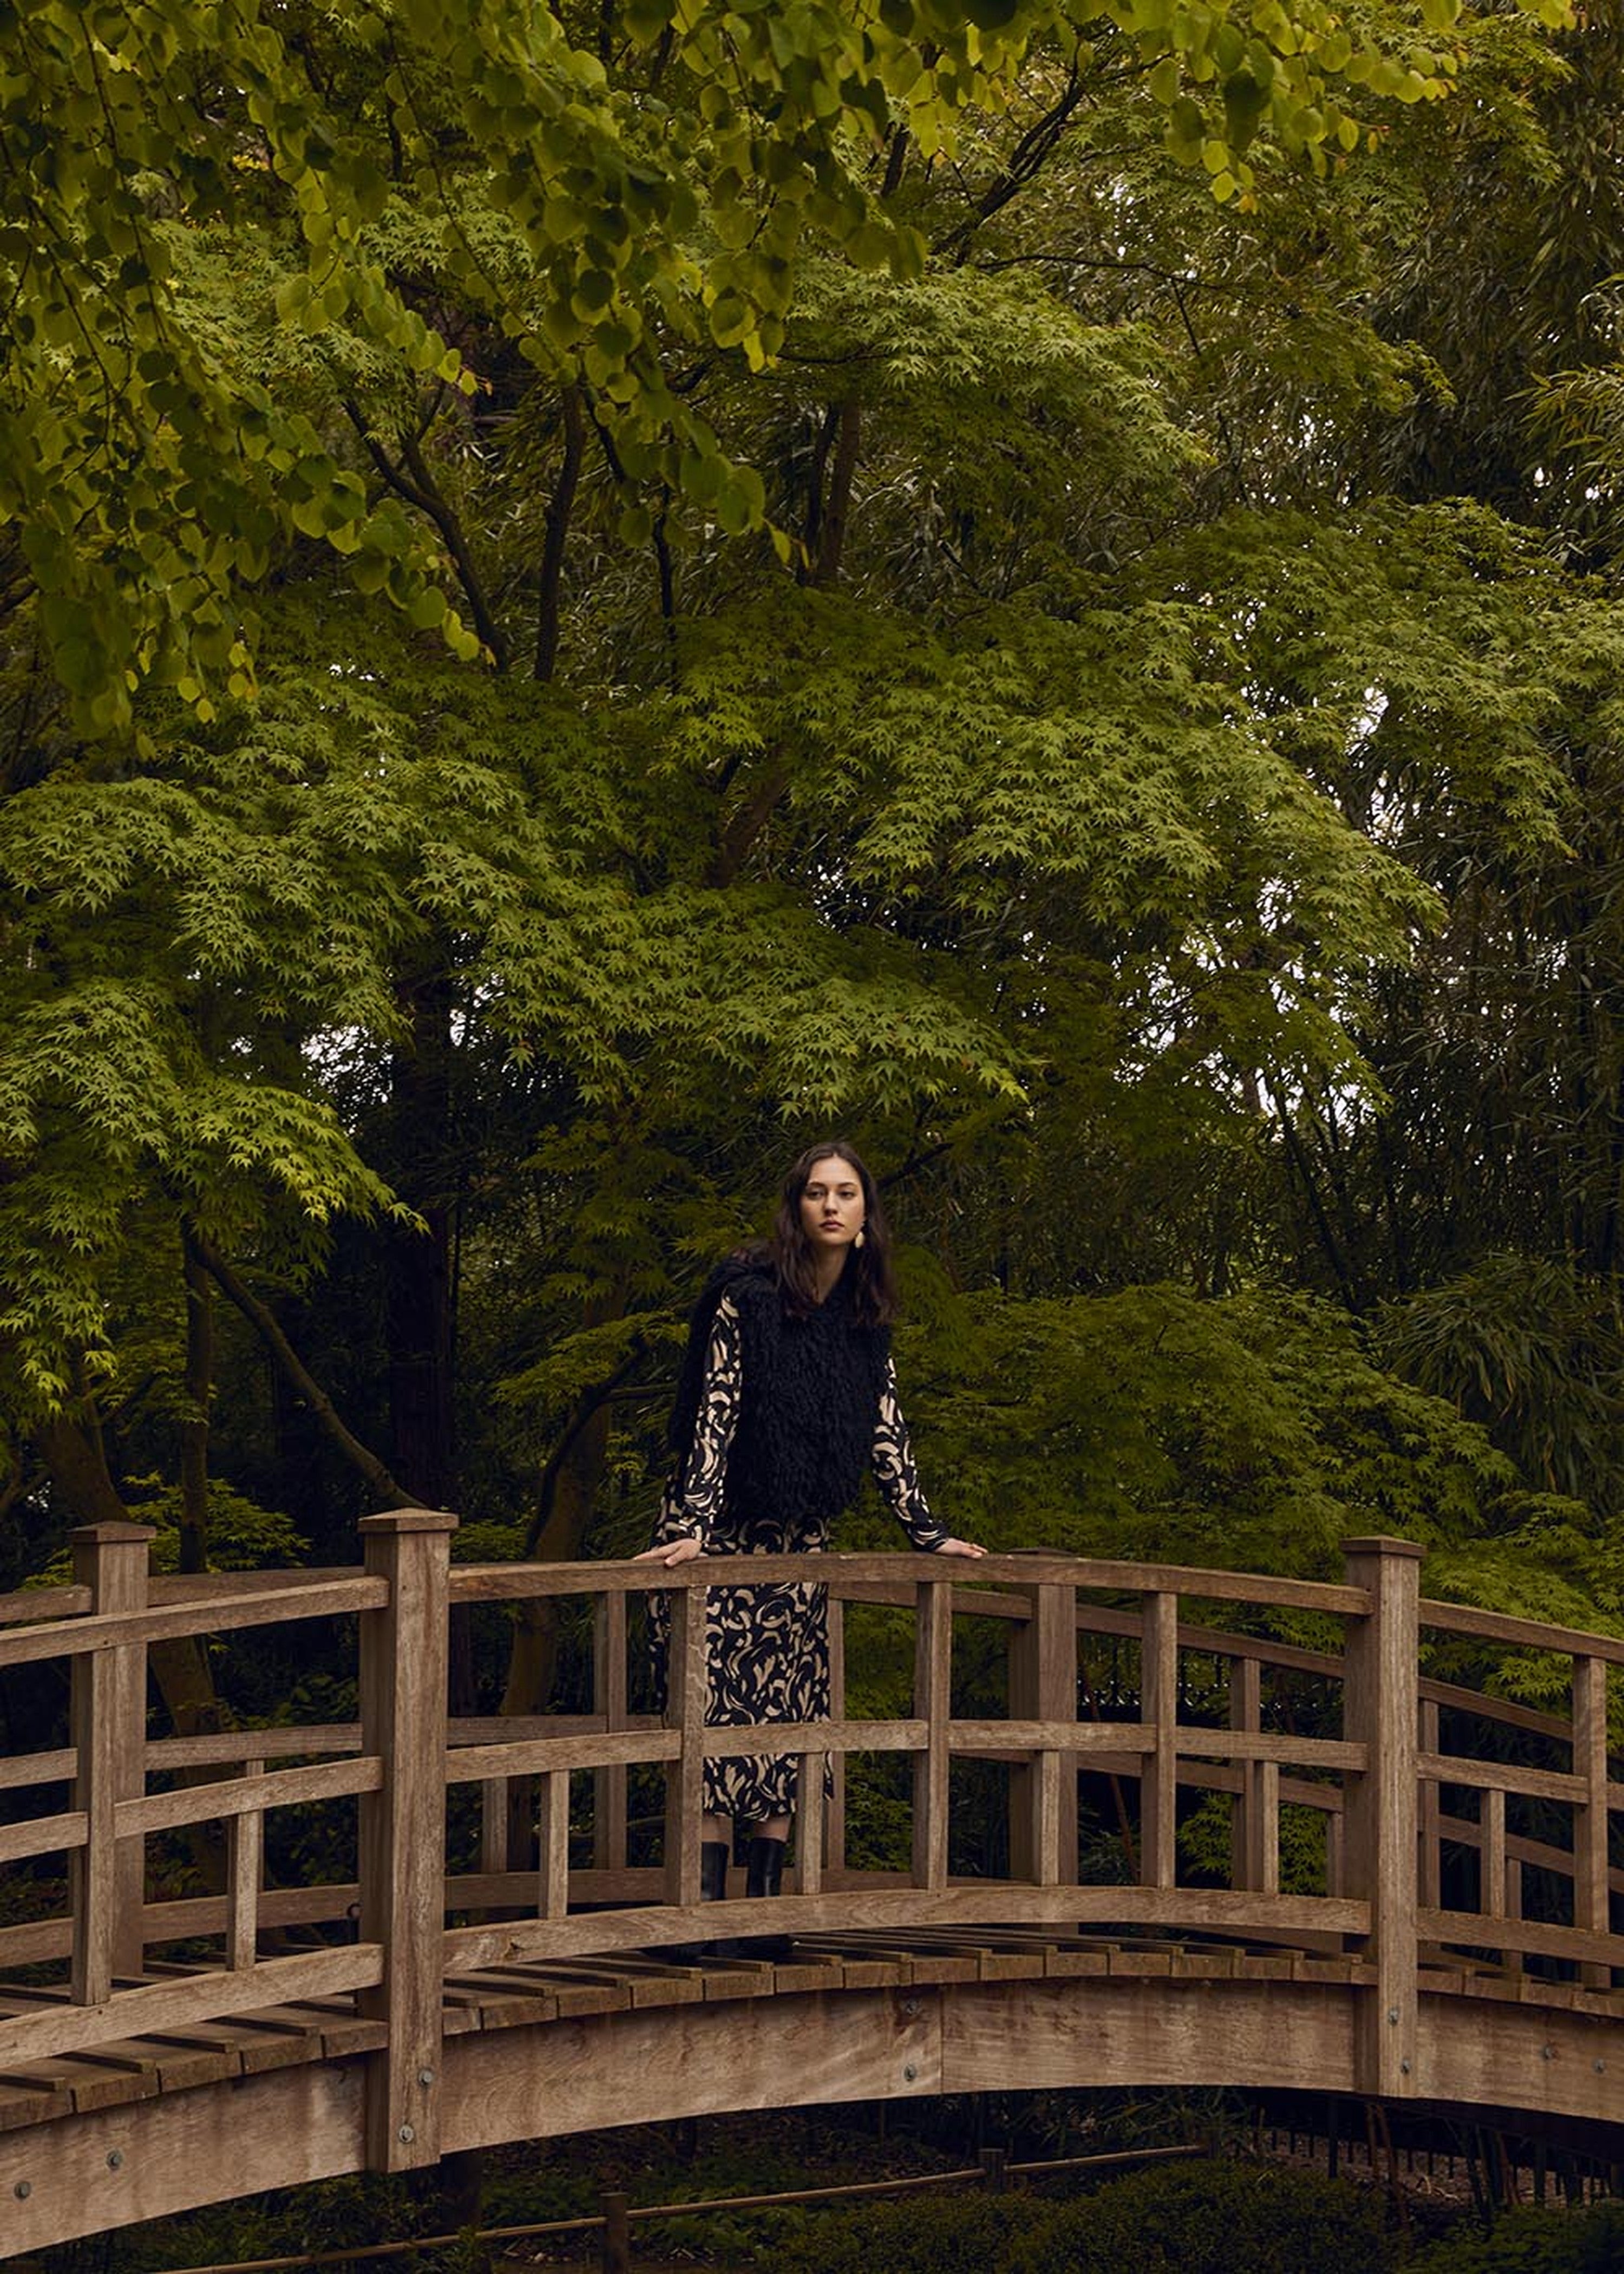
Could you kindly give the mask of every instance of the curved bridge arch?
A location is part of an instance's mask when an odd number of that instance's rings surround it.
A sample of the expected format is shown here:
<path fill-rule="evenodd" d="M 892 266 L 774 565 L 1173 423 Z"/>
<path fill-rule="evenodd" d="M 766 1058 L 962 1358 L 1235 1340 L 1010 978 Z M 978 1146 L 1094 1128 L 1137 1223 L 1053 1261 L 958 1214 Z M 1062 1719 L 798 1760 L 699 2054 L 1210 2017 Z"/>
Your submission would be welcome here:
<path fill-rule="evenodd" d="M 749 1734 L 703 1726 L 703 1584 L 696 1566 L 450 1567 L 451 1519 L 414 1510 L 368 1521 L 364 1572 L 151 1581 L 136 1527 L 94 1527 L 78 1536 L 76 1587 L 0 1601 L 0 1668 L 65 1662 L 74 1698 L 69 1745 L 0 1762 L 0 1864 L 70 1859 L 70 1895 L 0 1931 L 0 2257 L 234 2195 L 358 2169 L 412 2169 L 455 2150 L 721 2110 L 1056 2084 L 1282 2086 L 1602 2124 L 1624 2123 L 1624 1937 L 1613 1933 L 1610 1833 L 1624 1801 L 1606 1754 L 1607 1683 L 1624 1643 L 1422 1600 L 1417 1550 L 1392 1540 L 1351 1542 L 1341 1585 L 1045 1557 L 990 1558 L 966 1579 L 930 1557 L 818 1557 L 836 1637 L 870 1604 L 913 1623 L 913 1711 L 890 1720 L 834 1716 L 770 1740 L 804 1755 L 804 1791 L 835 1775 L 830 1807 L 808 1811 L 791 1889 L 776 1902 L 697 1907 L 700 1778 L 706 1751 L 749 1750 Z M 355 1614 L 363 1710 L 357 1725 L 167 1739 L 147 1731 L 145 1653 L 158 1640 Z M 551 1597 L 591 1604 L 593 1710 L 507 1721 L 448 1721 L 444 1668 L 448 1606 Z M 1545 1715 L 1421 1675 L 1423 1645 L 1440 1638 L 1553 1653 L 1571 1663 L 1571 1714 Z M 349 1884 L 268 1888 L 261 1860 L 268 1812 L 320 1802 L 356 1807 L 360 1870 Z M 845 1851 L 846 1776 L 889 1754 L 912 1768 L 912 1858 L 906 1869 L 860 1870 Z M 158 1833 L 213 1820 L 226 1827 L 226 1893 L 159 1901 L 144 1884 L 147 1845 Z M 673 1697 L 663 1718 L 631 1710 L 632 1603 L 655 1586 L 673 1598 Z M 1001 1788 L 1008 1869 L 974 1879 L 953 1869 L 955 1783 L 969 1773 Z M 1228 1868 L 1179 1883 L 1179 1826 L 1195 1811 L 1228 1815 Z M 1269 1612 L 1314 1613 L 1342 1630 L 1342 1649 L 1314 1653 L 1271 1639 Z M 1097 1800 L 1116 1825 L 1116 1878 L 1089 1871 L 1079 1820 Z M 693 1937 L 760 1935 L 766 1916 L 784 1951 L 695 1958 Z M 516 1811 L 539 1826 L 537 1867 L 508 1869 L 505 1827 Z M 635 1820 L 638 1779 L 664 1782 L 659 1836 Z M 955 1630 L 982 1673 L 975 1698 L 955 1696 Z M 751 1558 L 748 1577 L 805 1575 L 804 1562 Z M 1297 1859 L 1297 1887 L 1282 1885 L 1282 1825 Z"/>

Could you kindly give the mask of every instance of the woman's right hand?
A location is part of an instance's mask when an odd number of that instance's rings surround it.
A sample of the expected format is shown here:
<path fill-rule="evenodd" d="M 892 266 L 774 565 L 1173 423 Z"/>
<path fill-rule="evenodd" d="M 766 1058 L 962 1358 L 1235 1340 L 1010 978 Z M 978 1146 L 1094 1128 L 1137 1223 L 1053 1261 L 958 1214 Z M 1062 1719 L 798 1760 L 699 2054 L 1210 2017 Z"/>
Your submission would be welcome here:
<path fill-rule="evenodd" d="M 637 1562 L 652 1561 L 670 1568 L 698 1556 L 703 1553 L 703 1542 L 694 1535 L 680 1534 L 667 1541 L 657 1544 L 631 1559 Z"/>

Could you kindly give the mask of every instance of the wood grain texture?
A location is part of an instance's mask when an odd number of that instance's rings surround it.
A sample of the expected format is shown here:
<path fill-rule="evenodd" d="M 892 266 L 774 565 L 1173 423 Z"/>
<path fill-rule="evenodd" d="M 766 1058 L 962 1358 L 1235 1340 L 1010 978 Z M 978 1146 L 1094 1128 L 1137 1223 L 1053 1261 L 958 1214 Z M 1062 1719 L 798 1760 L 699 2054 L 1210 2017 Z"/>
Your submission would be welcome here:
<path fill-rule="evenodd" d="M 89 1657 L 111 1649 L 304 1619 L 351 1614 L 379 1608 L 386 1598 L 372 1578 L 353 1577 L 305 1588 L 282 1586 L 237 1600 L 189 1601 L 133 1616 L 94 1615 L 58 1625 L 30 1626 L 0 1635 L 0 1668 L 37 1663 L 54 1658 Z"/>
<path fill-rule="evenodd" d="M 1418 1623 L 1420 1550 L 1410 1543 L 1378 1539 L 1348 1543 L 1349 1573 L 1369 1593 L 1371 1615 L 1353 1623 L 1349 1635 L 1344 1698 L 1344 1734 L 1367 1749 L 1368 1768 L 1350 1781 L 1342 1866 L 1350 1889 L 1368 1901 L 1371 1915 L 1370 1952 L 1378 1975 L 1374 1990 L 1362 2000 L 1357 2027 L 1360 2089 L 1400 2098 L 1416 2093 L 1417 1923 Z"/>
<path fill-rule="evenodd" d="M 273 2004 L 284 1996 L 307 1997 L 369 1987 L 383 1978 L 382 1953 L 375 1946 L 358 1946 L 266 1961 L 247 1973 L 210 1969 L 177 1979 L 117 1990 L 98 2005 L 66 2004 L 0 2021 L 0 2069 L 35 2058 L 87 2049 L 114 2039 L 178 2028 Z"/>
<path fill-rule="evenodd" d="M 110 1624 L 118 1644 L 72 1660 L 70 1721 L 76 1761 L 74 1801 L 86 1820 L 85 1840 L 70 1852 L 73 1928 L 71 1970 L 73 1998 L 80 2005 L 97 2006 L 108 1998 L 116 1975 L 140 1971 L 145 1854 L 141 1841 L 119 1826 L 121 1805 L 143 1793 L 145 1771 L 147 1657 L 144 1644 L 132 1638 L 146 1606 L 151 1529 L 117 1522 L 79 1527 L 71 1535 L 76 1581 L 89 1590 L 93 1615 L 76 1626 Z"/>
<path fill-rule="evenodd" d="M 382 1589 L 384 1600 L 361 1624 L 361 1720 L 365 1751 L 383 1765 L 380 1785 L 361 1796 L 359 1934 L 383 1952 L 384 1970 L 364 1996 L 362 2012 L 384 2024 L 387 2044 L 372 2065 L 367 2093 L 367 2148 L 374 2169 L 410 2170 L 437 2160 L 445 1857 L 448 1557 L 455 1519 L 425 1511 L 405 1511 L 361 1521 L 370 1583 Z"/>
<path fill-rule="evenodd" d="M 416 1510 L 367 1522 L 365 1575 L 252 1575 L 253 1585 L 144 1593 L 144 1537 L 117 1525 L 84 1535 L 79 1610 L 0 1634 L 0 1662 L 67 1661 L 74 1683 L 73 1746 L 4 1766 L 0 1778 L 49 1811 L 0 1832 L 0 1861 L 64 1849 L 78 1856 L 76 1910 L 0 1929 L 0 1967 L 72 1960 L 67 1985 L 0 1984 L 0 2143 L 43 2154 L 74 2125 L 154 2122 L 168 2101 L 187 2111 L 151 2139 L 228 2142 L 230 2098 L 249 2081 L 343 2064 L 349 2104 L 309 2116 L 328 2136 L 285 2145 L 301 2170 L 335 2153 L 399 2170 L 462 2144 L 731 2106 L 1043 2082 L 1272 2083 L 1590 2116 L 1599 2104 L 1581 2071 L 1624 2018 L 1624 1937 L 1612 1932 L 1611 1811 L 1624 1803 L 1606 1747 L 1610 1642 L 1443 1608 L 1432 1625 L 1570 1651 L 1573 1710 L 1566 1719 L 1419 1678 L 1418 1550 L 1393 1540 L 1352 1541 L 1342 1588 L 1141 1565 L 999 1557 L 966 1579 L 933 1557 L 831 1557 L 831 1720 L 721 1730 L 705 1726 L 705 1594 L 731 1568 L 501 1567 L 462 1587 L 447 1562 L 449 1517 Z M 151 1639 L 361 1608 L 361 1723 L 147 1741 L 140 1668 Z M 446 1613 L 454 1597 L 578 1596 L 593 1609 L 592 1713 L 447 1718 Z M 697 1902 L 704 1761 L 770 1749 L 799 1753 L 808 1794 L 833 1766 L 837 1803 L 808 1811 L 781 1898 Z M 354 1795 L 362 1802 L 361 1878 L 354 1886 L 261 1887 L 267 1811 Z M 915 1607 L 915 1711 L 884 1721 L 852 1719 L 844 1699 L 844 1601 Z M 841 1812 L 847 1763 L 888 1752 L 913 1757 L 917 1796 L 912 1864 L 884 1873 L 849 1868 Z M 957 1759 L 1007 1767 L 1009 1877 L 955 1878 L 950 1837 Z M 1077 1794 L 1082 1774 L 1139 1790 L 1138 1885 L 1077 1884 Z M 146 1835 L 212 1818 L 228 1825 L 227 1885 L 222 1894 L 143 1903 L 138 1870 Z M 1207 1600 L 1320 1608 L 1345 1623 L 1345 1652 L 1307 1652 L 1179 1615 Z M 664 1720 L 629 1712 L 626 1658 L 632 1599 L 658 1590 L 672 1601 L 670 1706 Z M 1178 1809 L 1203 1792 L 1229 1797 L 1231 1886 L 1177 1885 Z M 956 1621 L 1008 1657 L 1006 1712 L 951 1713 Z M 1078 1719 L 1088 1636 L 1138 1642 L 1124 1720 Z M 1327 1896 L 1280 1892 L 1281 1810 L 1307 1808 L 1325 1827 Z M 628 1864 L 627 1771 L 643 1761 L 666 1772 L 664 1862 Z M 445 1795 L 455 1781 L 478 1787 L 485 1821 L 479 1870 L 446 1874 Z M 1265 1710 L 1273 1675 L 1313 1685 L 1312 1728 L 1342 1733 L 1299 1737 Z M 506 1828 L 515 1796 L 534 1799 L 540 1870 L 508 1870 Z M 277 1960 L 257 1957 L 265 1929 L 319 1923 L 347 1939 Z M 213 2181 L 157 2154 L 150 2195 L 237 2184 L 229 2143 Z M 1571 1887 L 1573 1925 L 1522 1916 L 1531 1873 Z M 591 1850 L 570 1868 L 570 1778 L 578 1770 L 592 1790 Z M 148 1796 L 148 1776 L 214 1769 L 219 1781 Z M 806 1576 L 801 1561 L 750 1558 L 747 1577 Z M 693 1943 L 739 1938 L 742 1956 L 697 1959 Z M 214 1937 L 219 1963 L 164 1954 Z M 1538 1839 L 1517 1828 L 1519 1802 L 1537 1803 Z M 1442 1867 L 1446 1847 L 1478 1859 L 1472 1873 Z M 1091 1600 L 1109 1585 L 1139 1605 Z M 763 1955 L 768 1929 L 793 1954 Z"/>

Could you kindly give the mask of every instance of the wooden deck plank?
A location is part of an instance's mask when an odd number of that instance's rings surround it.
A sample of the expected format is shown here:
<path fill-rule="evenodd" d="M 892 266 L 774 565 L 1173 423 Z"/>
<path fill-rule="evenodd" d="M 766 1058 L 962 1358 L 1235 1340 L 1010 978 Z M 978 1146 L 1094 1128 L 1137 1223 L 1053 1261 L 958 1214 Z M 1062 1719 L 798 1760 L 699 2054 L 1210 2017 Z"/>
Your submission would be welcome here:
<path fill-rule="evenodd" d="M 34 2064 L 0 2073 L 0 2134 L 23 2129 L 72 2114 L 74 2109 L 69 2082 L 36 2072 Z"/>

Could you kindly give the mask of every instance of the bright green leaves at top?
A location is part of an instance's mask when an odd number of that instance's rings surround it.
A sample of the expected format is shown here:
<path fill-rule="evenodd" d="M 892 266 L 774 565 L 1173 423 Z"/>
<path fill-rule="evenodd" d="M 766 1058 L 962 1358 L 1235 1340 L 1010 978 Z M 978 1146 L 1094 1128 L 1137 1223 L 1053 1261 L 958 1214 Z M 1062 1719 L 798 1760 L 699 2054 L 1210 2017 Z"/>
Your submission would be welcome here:
<path fill-rule="evenodd" d="M 1360 96 L 1410 103 L 1439 98 L 1448 93 L 1459 67 L 1461 0 L 1418 0 L 1417 7 L 1356 14 L 1323 0 L 1254 0 L 1235 6 L 1200 0 L 1114 0 L 1109 13 L 1149 64 L 1148 91 L 1169 109 L 1168 144 L 1182 162 L 1207 169 L 1215 199 L 1251 206 L 1257 177 L 1245 154 L 1261 132 L 1320 174 L 1358 147 L 1374 125 Z M 1523 0 L 1531 13 L 1553 27 L 1572 21 L 1569 0 Z"/>
<path fill-rule="evenodd" d="M 710 471 L 722 454 L 698 403 L 671 377 L 676 357 L 720 352 L 758 372 L 779 356 L 809 249 L 906 283 L 924 271 L 925 239 L 878 192 L 898 134 L 928 162 L 952 154 L 967 118 L 1007 108 L 1022 71 L 1091 67 L 1059 0 L 639 0 L 606 63 L 546 7 L 493 9 L 468 0 L 335 0 L 300 37 L 262 0 L 157 0 L 136 11 L 22 0 L 0 86 L 0 284 L 11 316 L 0 357 L 0 513 L 26 534 L 28 574 L 57 604 L 43 630 L 83 729 L 121 728 L 143 680 L 164 680 L 212 705 L 252 683 L 254 631 L 241 595 L 292 542 L 316 542 L 352 561 L 362 591 L 382 592 L 470 656 L 478 642 L 428 595 L 443 564 L 432 535 L 368 511 L 329 434 L 311 441 L 249 383 L 214 316 L 184 290 L 187 238 L 221 219 L 292 238 L 301 264 L 276 293 L 275 320 L 321 339 L 341 324 L 367 350 L 414 378 L 467 391 L 477 383 L 411 277 L 378 258 L 372 241 L 392 200 L 443 223 L 442 285 L 544 369 L 587 382 L 628 466 L 635 450 Z M 1216 197 L 1251 196 L 1250 146 L 1263 135 L 1322 167 L 1358 140 L 1357 94 L 1418 99 L 1445 87 L 1454 63 L 1448 0 L 1346 19 L 1325 0 L 1116 0 L 1112 18 L 1146 67 L 1176 153 L 1208 170 Z M 724 528 L 756 526 L 765 508 L 742 480 L 723 479 Z M 485 247 L 493 214 L 524 255 L 524 277 L 500 274 Z"/>

